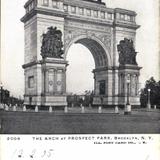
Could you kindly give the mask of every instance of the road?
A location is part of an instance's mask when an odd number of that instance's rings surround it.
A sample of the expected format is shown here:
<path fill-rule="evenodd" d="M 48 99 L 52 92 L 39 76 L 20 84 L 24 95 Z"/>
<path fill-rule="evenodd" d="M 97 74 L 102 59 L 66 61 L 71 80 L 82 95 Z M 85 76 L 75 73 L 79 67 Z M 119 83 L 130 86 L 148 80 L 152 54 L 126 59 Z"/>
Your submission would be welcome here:
<path fill-rule="evenodd" d="M 64 113 L 60 111 L 51 113 L 45 112 L 37 112 L 39 113 L 31 112 L 22 112 L 0 111 L 1 133 L 6 134 L 64 134 L 120 134 L 138 134 L 145 133 L 149 134 L 154 133 L 160 133 L 160 110 L 154 111 L 149 111 L 151 112 L 141 110 L 137 111 L 138 110 L 132 111 L 132 115 L 124 115 L 122 111 L 120 111 L 120 114 L 114 114 L 114 110 L 113 112 L 109 110 L 108 112 L 106 111 L 103 113 L 98 113 L 94 112 L 90 113 Z"/>

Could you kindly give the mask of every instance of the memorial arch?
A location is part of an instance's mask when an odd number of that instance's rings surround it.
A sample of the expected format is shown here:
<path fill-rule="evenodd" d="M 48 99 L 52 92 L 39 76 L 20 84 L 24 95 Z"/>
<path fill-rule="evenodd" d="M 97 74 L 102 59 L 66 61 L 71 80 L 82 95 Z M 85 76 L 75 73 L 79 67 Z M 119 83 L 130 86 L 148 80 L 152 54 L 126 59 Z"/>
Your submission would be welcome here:
<path fill-rule="evenodd" d="M 79 43 L 88 48 L 93 56 L 95 63 L 95 69 L 93 70 L 95 83 L 94 88 L 94 96 L 93 105 L 99 105 L 103 100 L 103 104 L 107 106 L 112 105 L 123 105 L 126 103 L 127 93 L 127 80 L 129 77 L 130 83 L 130 97 L 132 105 L 139 105 L 138 87 L 139 79 L 139 73 L 140 67 L 134 62 L 136 52 L 132 53 L 133 49 L 128 47 L 135 47 L 135 42 L 136 30 L 140 27 L 135 23 L 136 12 L 117 8 L 115 9 L 109 8 L 102 1 L 88 0 L 28 0 L 25 5 L 26 13 L 21 20 L 25 26 L 25 63 L 23 66 L 25 74 L 25 103 L 29 105 L 52 106 L 67 106 L 66 97 L 66 71 L 68 63 L 66 59 L 66 56 L 70 47 L 74 43 Z M 51 54 L 54 49 L 53 44 L 47 51 L 46 40 L 46 36 L 48 44 L 52 43 L 55 44 L 54 36 L 53 32 L 60 37 L 56 44 L 62 47 L 61 42 L 59 42 L 60 38 L 63 44 L 63 55 L 61 50 L 57 51 L 55 48 L 57 54 Z M 128 56 L 124 50 L 127 50 L 132 56 L 130 61 L 128 60 Z M 124 54 L 120 57 L 121 53 Z"/>

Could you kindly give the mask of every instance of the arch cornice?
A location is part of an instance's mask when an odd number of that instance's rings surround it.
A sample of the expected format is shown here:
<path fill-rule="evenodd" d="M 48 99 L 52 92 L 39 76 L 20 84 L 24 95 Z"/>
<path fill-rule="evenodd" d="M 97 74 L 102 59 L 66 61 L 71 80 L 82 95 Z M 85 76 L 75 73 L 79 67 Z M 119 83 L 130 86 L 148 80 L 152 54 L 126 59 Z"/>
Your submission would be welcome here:
<path fill-rule="evenodd" d="M 108 66 L 112 66 L 113 62 L 112 64 L 112 60 L 110 52 L 110 48 L 108 46 L 104 45 L 104 44 L 100 39 L 93 35 L 89 35 L 85 34 L 87 35 L 79 35 L 75 37 L 70 39 L 68 43 L 64 42 L 64 59 L 66 59 L 68 51 L 72 44 L 77 43 L 79 43 L 79 41 L 84 39 L 91 40 L 92 40 L 98 43 L 103 49 L 106 55 L 107 59 Z M 85 46 L 85 47 L 89 48 L 90 47 Z"/>

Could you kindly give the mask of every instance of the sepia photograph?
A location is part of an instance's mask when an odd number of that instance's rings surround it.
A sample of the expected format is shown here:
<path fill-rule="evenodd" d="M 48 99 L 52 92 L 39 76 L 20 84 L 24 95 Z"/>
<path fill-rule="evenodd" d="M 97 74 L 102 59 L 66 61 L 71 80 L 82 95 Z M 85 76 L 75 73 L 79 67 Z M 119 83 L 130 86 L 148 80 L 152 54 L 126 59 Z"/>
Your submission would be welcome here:
<path fill-rule="evenodd" d="M 68 0 L 1 0 L 1 42 L 0 65 L 0 134 L 53 134 L 51 135 L 86 134 L 160 134 L 160 61 L 159 0 Z"/>

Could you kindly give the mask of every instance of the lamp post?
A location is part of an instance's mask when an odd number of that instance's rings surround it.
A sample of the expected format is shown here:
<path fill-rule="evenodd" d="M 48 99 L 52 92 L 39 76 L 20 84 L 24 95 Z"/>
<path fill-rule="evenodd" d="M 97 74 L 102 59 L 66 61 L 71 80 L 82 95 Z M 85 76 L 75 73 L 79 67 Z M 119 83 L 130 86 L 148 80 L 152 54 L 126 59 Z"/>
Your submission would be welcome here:
<path fill-rule="evenodd" d="M 151 109 L 150 96 L 151 89 L 146 90 L 148 91 L 148 95 L 147 108 L 150 109 Z"/>
<path fill-rule="evenodd" d="M 0 99 L 1 99 L 0 104 L 0 109 L 4 109 L 3 102 L 3 92 L 2 94 L 3 90 L 3 86 L 1 81 L 0 86 L 0 92 L 1 90 Z"/>
<path fill-rule="evenodd" d="M 98 108 L 98 113 L 102 113 L 103 103 L 103 96 L 101 96 L 100 99 L 100 106 Z"/>
<path fill-rule="evenodd" d="M 85 97 L 83 95 L 82 97 L 81 109 L 81 113 L 85 113 Z"/>
<path fill-rule="evenodd" d="M 101 95 L 100 99 L 101 103 L 101 108 L 103 104 L 103 97 Z"/>
<path fill-rule="evenodd" d="M 3 100 L 3 92 L 2 94 L 3 90 L 3 86 L 1 81 L 0 86 L 1 93 L 0 97 L 1 95 L 0 99 L 1 97 L 1 103 L 0 101 L 1 105 L 3 102 L 2 98 Z"/>
<path fill-rule="evenodd" d="M 130 76 L 128 73 L 127 78 L 127 82 L 126 80 L 127 84 L 127 102 L 126 102 L 124 114 L 128 114 L 126 115 L 131 114 L 131 106 L 129 100 L 130 92 L 129 94 L 130 88 L 129 90 L 130 86 Z"/>

